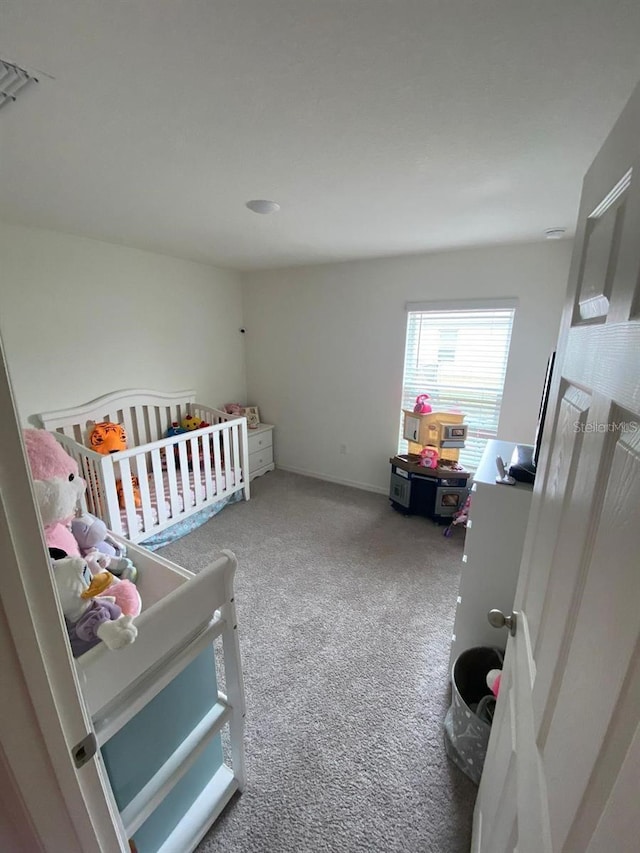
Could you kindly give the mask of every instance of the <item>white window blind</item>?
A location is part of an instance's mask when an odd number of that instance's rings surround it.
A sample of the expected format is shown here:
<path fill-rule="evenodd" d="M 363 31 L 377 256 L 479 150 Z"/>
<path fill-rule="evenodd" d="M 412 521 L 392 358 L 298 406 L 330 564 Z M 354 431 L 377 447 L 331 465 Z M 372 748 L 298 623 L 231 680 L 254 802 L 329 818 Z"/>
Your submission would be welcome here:
<path fill-rule="evenodd" d="M 467 469 L 476 470 L 487 440 L 496 437 L 501 406 L 515 308 L 492 305 L 488 307 L 463 307 L 450 309 L 408 310 L 402 407 L 413 410 L 416 397 L 423 392 L 430 395 L 429 401 L 434 411 L 458 411 L 464 414 L 468 429 L 467 445 L 460 451 L 460 462 Z M 402 422 L 401 418 L 399 452 L 407 453 L 407 443 L 402 438 Z"/>

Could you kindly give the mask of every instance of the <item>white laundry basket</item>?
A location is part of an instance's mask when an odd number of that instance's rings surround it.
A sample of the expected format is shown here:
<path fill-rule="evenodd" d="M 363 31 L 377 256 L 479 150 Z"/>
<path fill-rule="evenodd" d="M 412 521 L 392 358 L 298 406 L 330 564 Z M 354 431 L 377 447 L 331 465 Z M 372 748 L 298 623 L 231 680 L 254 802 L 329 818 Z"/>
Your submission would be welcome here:
<path fill-rule="evenodd" d="M 486 677 L 490 669 L 502 669 L 503 651 L 489 647 L 475 647 L 463 651 L 456 659 L 452 668 L 452 702 L 444 721 L 445 739 L 445 749 L 450 759 L 475 783 L 479 784 L 491 730 L 492 711 L 495 706 L 495 698 L 487 686 Z"/>

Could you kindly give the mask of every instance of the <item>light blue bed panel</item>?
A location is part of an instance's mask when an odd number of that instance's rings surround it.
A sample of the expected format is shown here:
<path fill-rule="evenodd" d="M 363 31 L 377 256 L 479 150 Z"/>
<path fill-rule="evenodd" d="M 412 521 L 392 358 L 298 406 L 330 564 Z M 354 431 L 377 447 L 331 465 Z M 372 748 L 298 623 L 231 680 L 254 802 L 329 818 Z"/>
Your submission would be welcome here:
<path fill-rule="evenodd" d="M 158 770 L 215 704 L 217 700 L 217 687 L 213 647 L 207 647 L 152 700 L 101 748 L 117 805 L 121 812 Z M 147 820 L 134 835 L 139 853 L 154 853 L 198 796 L 223 762 L 221 738 L 219 733 L 210 742 L 194 764 Z M 116 666 L 117 652 L 113 652 Z"/>
<path fill-rule="evenodd" d="M 183 817 L 199 795 L 211 780 L 214 770 L 222 765 L 222 750 L 219 734 L 205 749 L 194 764 L 142 826 L 133 835 L 138 853 L 156 853 L 172 830 Z"/>

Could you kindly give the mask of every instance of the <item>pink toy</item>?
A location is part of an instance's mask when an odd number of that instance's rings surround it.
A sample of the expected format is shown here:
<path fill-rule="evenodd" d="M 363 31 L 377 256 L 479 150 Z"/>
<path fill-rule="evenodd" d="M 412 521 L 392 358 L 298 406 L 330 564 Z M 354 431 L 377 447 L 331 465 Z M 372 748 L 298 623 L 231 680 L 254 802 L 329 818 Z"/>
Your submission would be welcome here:
<path fill-rule="evenodd" d="M 427 446 L 423 447 L 420 453 L 419 465 L 426 468 L 434 469 L 438 467 L 439 456 L 437 448 L 428 444 Z"/>
<path fill-rule="evenodd" d="M 224 410 L 226 413 L 241 416 L 244 411 L 244 407 L 237 403 L 228 403 L 224 405 Z"/>
<path fill-rule="evenodd" d="M 414 408 L 414 413 L 425 414 L 432 412 L 432 408 L 430 404 L 426 403 L 430 396 L 427 394 L 421 394 L 416 398 L 416 402 Z"/>
<path fill-rule="evenodd" d="M 140 595 L 134 583 L 127 579 L 121 579 L 112 574 L 111 584 L 106 589 L 102 595 L 113 599 L 116 605 L 118 605 L 124 615 L 135 617 L 139 615 L 142 609 L 142 604 Z"/>
<path fill-rule="evenodd" d="M 502 670 L 498 669 L 493 669 L 488 672 L 486 677 L 486 681 L 487 685 L 494 695 L 497 697 L 499 692 L 501 680 Z"/>
<path fill-rule="evenodd" d="M 444 537 L 451 537 L 454 527 L 460 525 L 466 527 L 469 519 L 469 514 L 471 503 L 471 495 L 469 493 L 462 508 L 455 512 L 452 519 L 451 524 L 446 527 L 443 533 Z"/>
<path fill-rule="evenodd" d="M 47 546 L 61 549 L 71 556 L 80 556 L 78 545 L 69 528 L 69 523 L 74 515 L 77 503 L 87 487 L 80 475 L 76 461 L 66 453 L 51 433 L 45 430 L 33 429 L 24 429 L 23 438 L 32 476 L 35 495 L 44 527 L 45 538 Z"/>

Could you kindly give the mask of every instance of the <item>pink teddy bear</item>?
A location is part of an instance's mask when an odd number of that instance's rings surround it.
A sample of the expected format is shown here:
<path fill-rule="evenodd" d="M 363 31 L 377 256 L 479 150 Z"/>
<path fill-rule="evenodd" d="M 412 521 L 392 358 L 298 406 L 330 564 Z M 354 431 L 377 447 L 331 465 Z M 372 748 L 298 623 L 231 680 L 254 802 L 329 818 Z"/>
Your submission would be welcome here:
<path fill-rule="evenodd" d="M 35 495 L 44 527 L 46 543 L 48 547 L 61 549 L 70 556 L 80 557 L 79 547 L 70 529 L 70 521 L 74 517 L 77 504 L 85 491 L 86 483 L 79 475 L 79 470 L 76 461 L 66 453 L 52 434 L 45 430 L 35 429 L 25 429 L 22 433 L 33 480 Z"/>

